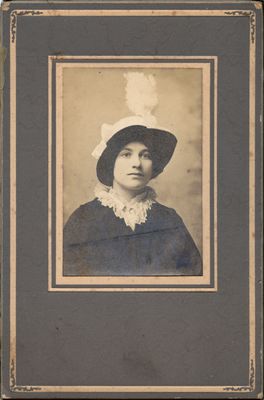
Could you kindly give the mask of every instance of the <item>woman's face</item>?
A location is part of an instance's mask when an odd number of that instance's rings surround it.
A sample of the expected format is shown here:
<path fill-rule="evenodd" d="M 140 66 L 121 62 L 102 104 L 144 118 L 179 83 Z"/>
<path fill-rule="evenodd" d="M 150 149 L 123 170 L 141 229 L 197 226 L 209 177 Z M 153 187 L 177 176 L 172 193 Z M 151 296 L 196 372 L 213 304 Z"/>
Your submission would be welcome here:
<path fill-rule="evenodd" d="M 139 190 L 143 188 L 147 185 L 150 180 L 152 176 L 152 160 L 150 152 L 147 147 L 143 143 L 137 142 L 131 142 L 126 145 L 119 153 L 116 159 L 114 167 L 114 182 L 115 182 L 125 189 L 134 191 Z"/>

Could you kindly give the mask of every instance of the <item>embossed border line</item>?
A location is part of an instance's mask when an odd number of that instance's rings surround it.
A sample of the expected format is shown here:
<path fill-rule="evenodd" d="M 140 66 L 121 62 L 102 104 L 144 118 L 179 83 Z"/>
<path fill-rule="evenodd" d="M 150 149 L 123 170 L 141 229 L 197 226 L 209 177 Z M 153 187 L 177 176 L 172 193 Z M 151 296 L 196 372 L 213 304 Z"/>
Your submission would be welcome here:
<path fill-rule="evenodd" d="M 115 392 L 128 392 L 132 393 L 149 392 L 168 392 L 177 393 L 181 392 L 220 393 L 252 392 L 255 388 L 255 262 L 255 74 L 256 52 L 255 44 L 256 38 L 256 13 L 251 10 L 135 10 L 105 10 L 13 10 L 10 15 L 10 211 L 10 340 L 10 390 L 17 393 L 22 392 L 59 392 L 68 393 Z M 249 378 L 247 383 L 243 386 L 120 386 L 47 386 L 17 385 L 16 376 L 16 39 L 18 18 L 36 16 L 51 17 L 62 16 L 168 16 L 175 17 L 179 16 L 208 17 L 220 16 L 225 17 L 248 18 L 250 31 L 249 38 L 249 61 L 250 65 L 249 82 L 250 91 L 249 98 L 250 107 L 249 122 L 249 253 L 250 257 L 249 264 Z"/>
<path fill-rule="evenodd" d="M 52 86 L 56 86 L 56 111 L 52 110 L 51 95 L 49 95 L 49 205 L 49 260 L 48 271 L 50 291 L 128 291 L 162 291 L 217 291 L 216 277 L 217 273 L 217 258 L 215 253 L 210 261 L 210 178 L 216 183 L 216 161 L 214 166 L 215 176 L 210 173 L 210 78 L 211 61 L 213 66 L 215 83 L 213 102 L 216 102 L 216 93 L 217 57 L 213 56 L 201 57 L 173 56 L 168 57 L 164 56 L 121 57 L 87 56 L 49 56 L 49 93 L 52 93 Z M 170 276 L 138 277 L 128 276 L 124 277 L 98 276 L 88 277 L 64 277 L 62 269 L 62 230 L 63 190 L 62 186 L 63 176 L 61 167 L 63 163 L 62 147 L 63 149 L 62 104 L 63 96 L 62 92 L 63 72 L 65 68 L 138 68 L 181 69 L 191 68 L 200 69 L 202 73 L 203 99 L 202 109 L 203 133 L 202 141 L 203 183 L 202 193 L 203 199 L 203 245 L 204 275 L 197 277 Z M 52 246 L 52 208 L 51 199 L 52 181 L 51 170 L 52 124 L 52 115 L 56 120 L 56 180 L 57 184 L 56 197 L 57 201 L 56 214 L 56 268 L 53 266 L 56 271 L 56 284 L 69 285 L 69 288 L 52 286 L 52 262 L 51 252 Z M 212 207 L 214 211 L 214 224 L 211 228 L 215 247 L 216 247 L 217 219 L 216 200 Z M 53 67 L 56 72 L 56 82 L 51 82 L 53 60 L 60 62 Z M 214 266 L 213 281 L 210 277 L 210 264 Z M 81 285 L 103 285 L 103 287 L 77 287 Z M 128 288 L 124 285 L 143 285 L 140 287 Z M 177 285 L 197 285 L 197 287 L 187 287 L 183 288 Z M 120 287 L 106 288 L 110 284 L 120 285 Z M 214 142 L 217 142 L 216 129 L 214 135 Z M 215 103 L 212 108 L 216 118 Z M 155 285 L 152 287 L 144 287 L 144 284 Z M 163 289 L 163 284 L 172 286 Z M 202 285 L 214 285 L 206 288 Z M 215 200 L 218 194 L 215 192 Z"/>

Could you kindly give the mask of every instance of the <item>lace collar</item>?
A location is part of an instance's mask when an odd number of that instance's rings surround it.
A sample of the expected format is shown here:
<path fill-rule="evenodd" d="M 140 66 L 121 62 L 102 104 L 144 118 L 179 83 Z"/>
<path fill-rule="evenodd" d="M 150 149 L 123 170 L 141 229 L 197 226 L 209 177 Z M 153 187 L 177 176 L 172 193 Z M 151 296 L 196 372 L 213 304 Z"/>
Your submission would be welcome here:
<path fill-rule="evenodd" d="M 143 193 L 138 195 L 128 202 L 121 201 L 114 189 L 110 187 L 106 186 L 100 184 L 96 186 L 95 191 L 95 195 L 103 206 L 111 208 L 116 216 L 117 217 L 124 220 L 125 224 L 131 228 L 134 232 L 136 224 L 142 224 L 146 222 L 148 210 L 150 210 L 156 198 L 156 192 L 150 187 L 146 187 Z"/>

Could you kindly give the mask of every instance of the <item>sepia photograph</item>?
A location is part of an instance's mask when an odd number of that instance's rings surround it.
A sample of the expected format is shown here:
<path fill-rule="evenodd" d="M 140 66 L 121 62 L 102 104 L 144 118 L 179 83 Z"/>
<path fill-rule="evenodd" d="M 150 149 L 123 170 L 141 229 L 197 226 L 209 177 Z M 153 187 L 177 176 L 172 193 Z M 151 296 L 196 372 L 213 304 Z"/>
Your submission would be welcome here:
<path fill-rule="evenodd" d="M 128 398 L 261 398 L 262 382 L 261 314 L 262 264 L 261 216 L 262 110 L 261 82 L 262 48 L 262 8 L 259 2 L 209 2 L 131 1 L 72 0 L 68 2 L 24 1 L 4 1 L 2 6 L 4 87 L 2 98 L 3 237 L 2 256 L 2 398 Z"/>
<path fill-rule="evenodd" d="M 195 276 L 203 274 L 202 250 L 202 68 L 110 68 L 101 68 L 97 64 L 97 68 L 63 68 L 62 130 L 63 134 L 63 276 L 149 276 L 156 275 Z"/>

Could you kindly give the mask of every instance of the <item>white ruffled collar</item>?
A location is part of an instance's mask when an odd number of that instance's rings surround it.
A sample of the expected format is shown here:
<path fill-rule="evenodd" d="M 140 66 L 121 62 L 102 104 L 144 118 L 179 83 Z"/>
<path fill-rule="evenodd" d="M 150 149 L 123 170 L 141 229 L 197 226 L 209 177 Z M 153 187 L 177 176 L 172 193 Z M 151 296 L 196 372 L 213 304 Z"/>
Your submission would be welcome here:
<path fill-rule="evenodd" d="M 100 184 L 96 186 L 94 193 L 102 205 L 113 209 L 114 214 L 119 218 L 124 220 L 125 224 L 131 228 L 134 232 L 136 224 L 142 224 L 146 222 L 148 210 L 150 210 L 156 198 L 156 192 L 150 187 L 146 187 L 144 191 L 135 197 L 131 200 L 127 202 L 121 201 L 114 189 L 110 187 Z"/>

